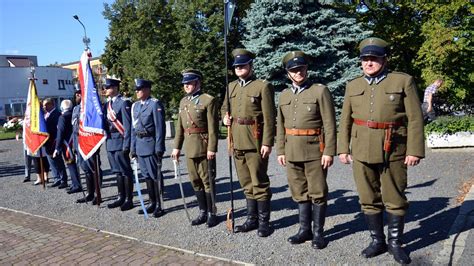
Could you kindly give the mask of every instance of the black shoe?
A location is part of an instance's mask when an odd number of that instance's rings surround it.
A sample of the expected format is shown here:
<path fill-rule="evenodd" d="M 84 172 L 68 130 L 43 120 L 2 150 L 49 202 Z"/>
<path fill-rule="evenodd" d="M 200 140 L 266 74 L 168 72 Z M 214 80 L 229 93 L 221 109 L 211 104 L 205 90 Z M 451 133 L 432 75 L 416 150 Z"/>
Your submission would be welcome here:
<path fill-rule="evenodd" d="M 270 224 L 270 215 L 271 211 L 270 204 L 270 200 L 266 200 L 264 201 L 257 201 L 258 207 L 258 228 L 257 232 L 259 237 L 266 237 L 270 236 L 273 232 L 273 229 Z"/>
<path fill-rule="evenodd" d="M 299 219 L 300 227 L 297 233 L 287 239 L 290 244 L 300 244 L 310 240 L 312 240 L 313 236 L 311 227 L 312 215 L 312 206 L 311 202 L 307 201 L 306 202 L 302 202 L 298 203 L 299 215 Z"/>
<path fill-rule="evenodd" d="M 361 253 L 363 257 L 367 258 L 371 258 L 387 252 L 387 245 L 385 241 L 385 236 L 383 232 L 383 212 L 373 214 L 364 214 L 365 218 L 372 240 L 368 247 L 364 249 Z"/>
<path fill-rule="evenodd" d="M 131 201 L 127 201 L 129 200 L 125 201 L 120 207 L 121 212 L 122 211 L 126 211 L 131 209 L 134 208 L 133 202 Z"/>
<path fill-rule="evenodd" d="M 56 181 L 49 187 L 53 187 L 51 188 L 56 187 L 57 187 L 61 185 L 61 181 L 59 180 L 57 181 Z"/>
<path fill-rule="evenodd" d="M 388 223 L 388 252 L 393 255 L 393 257 L 398 263 L 403 264 L 410 264 L 411 260 L 407 254 L 402 247 L 402 239 L 404 227 L 404 216 L 399 216 L 388 213 L 387 217 Z"/>
<path fill-rule="evenodd" d="M 76 199 L 76 203 L 84 203 L 89 202 L 93 200 L 94 200 L 94 196 L 93 194 L 89 194 L 85 197 L 81 198 L 77 200 Z"/>
<path fill-rule="evenodd" d="M 23 183 L 30 182 L 31 181 L 30 177 L 25 177 L 23 181 Z"/>
<path fill-rule="evenodd" d="M 153 212 L 153 217 L 158 218 L 164 215 L 165 213 L 165 211 L 160 208 L 156 208 Z"/>
<path fill-rule="evenodd" d="M 79 193 L 77 192 L 81 192 L 84 190 L 80 187 L 75 187 L 67 191 L 68 194 Z"/>
<path fill-rule="evenodd" d="M 247 220 L 241 225 L 235 226 L 235 231 L 236 233 L 241 232 L 246 232 L 251 231 L 257 229 L 259 225 L 258 222 L 257 205 L 257 201 L 253 199 L 246 199 L 247 203 Z"/>
<path fill-rule="evenodd" d="M 63 189 L 68 187 L 68 184 L 66 183 L 61 183 L 58 187 L 58 189 Z"/>
<path fill-rule="evenodd" d="M 191 225 L 194 226 L 203 224 L 207 222 L 208 218 L 207 213 L 204 211 L 200 211 L 198 217 L 191 221 Z"/>
<path fill-rule="evenodd" d="M 322 249 L 326 247 L 327 243 L 324 238 L 323 234 L 324 232 L 324 228 L 326 213 L 327 204 L 325 203 L 321 205 L 317 204 L 313 204 L 313 208 L 312 212 L 313 216 L 313 234 L 312 247 L 315 249 Z"/>
<path fill-rule="evenodd" d="M 215 226 L 219 223 L 217 215 L 210 213 L 209 212 L 207 220 L 206 224 L 207 222 L 207 227 L 210 228 Z"/>

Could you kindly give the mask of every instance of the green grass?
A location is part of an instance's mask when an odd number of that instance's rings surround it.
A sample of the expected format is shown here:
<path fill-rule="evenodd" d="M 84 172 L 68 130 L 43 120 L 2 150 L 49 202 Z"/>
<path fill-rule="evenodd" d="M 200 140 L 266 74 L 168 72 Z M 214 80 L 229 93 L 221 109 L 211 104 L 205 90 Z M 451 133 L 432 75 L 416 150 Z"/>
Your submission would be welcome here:
<path fill-rule="evenodd" d="M 0 140 L 11 139 L 15 139 L 16 133 L 14 132 L 5 132 L 1 130 L 0 131 Z"/>

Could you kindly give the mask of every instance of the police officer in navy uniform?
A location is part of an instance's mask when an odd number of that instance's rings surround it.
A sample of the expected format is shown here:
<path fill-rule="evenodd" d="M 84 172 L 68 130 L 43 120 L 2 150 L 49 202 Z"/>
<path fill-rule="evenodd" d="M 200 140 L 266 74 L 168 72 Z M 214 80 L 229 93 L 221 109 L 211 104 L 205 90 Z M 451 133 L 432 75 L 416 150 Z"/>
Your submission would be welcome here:
<path fill-rule="evenodd" d="M 122 97 L 119 93 L 119 89 L 120 81 L 115 79 L 106 79 L 104 86 L 105 94 L 108 98 L 104 108 L 104 112 L 106 124 L 107 140 L 106 144 L 109 162 L 113 171 L 116 175 L 118 192 L 118 198 L 112 203 L 107 205 L 108 208 L 114 208 L 119 207 L 123 212 L 133 208 L 133 173 L 131 168 L 129 155 L 130 151 L 131 135 L 131 103 L 129 99 Z"/>
<path fill-rule="evenodd" d="M 77 164 L 81 167 L 85 174 L 87 191 L 87 195 L 85 197 L 81 198 L 76 201 L 78 203 L 83 203 L 91 201 L 93 205 L 97 205 L 97 199 L 94 194 L 95 192 L 94 174 L 95 170 L 94 162 L 95 160 L 95 156 L 99 156 L 100 149 L 92 157 L 87 160 L 83 160 L 82 156 L 79 152 L 78 144 L 79 124 L 81 108 L 81 91 L 79 87 L 77 87 L 74 95 L 75 99 L 76 106 L 74 106 L 72 113 L 72 117 L 71 122 L 73 129 L 73 133 L 74 152 L 77 159 Z M 99 167 L 99 171 L 100 179 L 102 176 L 102 172 Z M 100 168 L 100 158 L 98 158 L 99 162 L 99 166 Z"/>
<path fill-rule="evenodd" d="M 137 100 L 132 106 L 132 134 L 131 157 L 138 157 L 138 161 L 142 175 L 146 182 L 150 200 L 150 204 L 147 208 L 147 212 L 153 212 L 153 217 L 159 217 L 165 214 L 162 205 L 163 177 L 161 172 L 162 158 L 165 151 L 165 111 L 161 102 L 155 98 L 150 97 L 152 81 L 141 79 L 135 79 L 135 84 Z M 140 209 L 139 214 L 144 213 Z"/>

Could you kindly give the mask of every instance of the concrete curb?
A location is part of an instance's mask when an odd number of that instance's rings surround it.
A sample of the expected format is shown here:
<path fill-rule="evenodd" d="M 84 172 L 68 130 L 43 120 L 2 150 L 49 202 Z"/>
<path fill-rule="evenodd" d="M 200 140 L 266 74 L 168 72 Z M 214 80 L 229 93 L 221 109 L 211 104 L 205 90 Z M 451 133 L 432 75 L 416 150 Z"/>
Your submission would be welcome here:
<path fill-rule="evenodd" d="M 189 250 L 179 248 L 160 244 L 153 242 L 141 240 L 140 239 L 112 232 L 102 230 L 73 223 L 51 218 L 25 212 L 13 209 L 2 207 L 0 205 L 0 209 L 14 212 L 32 216 L 44 219 L 77 227 L 96 232 L 98 232 L 115 236 L 139 242 L 156 246 L 167 249 L 169 249 L 180 252 L 197 256 L 204 257 L 211 259 L 215 259 L 229 263 L 238 264 L 248 266 L 255 265 L 253 264 L 247 263 L 235 260 L 209 255 L 204 254 Z"/>
<path fill-rule="evenodd" d="M 458 261 L 462 258 L 464 249 L 465 250 L 466 247 L 470 248 L 472 244 L 465 242 L 471 232 L 470 228 L 474 227 L 474 185 L 472 185 L 461 206 L 458 215 L 451 228 L 449 232 L 449 238 L 444 241 L 443 248 L 438 255 L 434 263 L 436 265 L 456 265 Z"/>

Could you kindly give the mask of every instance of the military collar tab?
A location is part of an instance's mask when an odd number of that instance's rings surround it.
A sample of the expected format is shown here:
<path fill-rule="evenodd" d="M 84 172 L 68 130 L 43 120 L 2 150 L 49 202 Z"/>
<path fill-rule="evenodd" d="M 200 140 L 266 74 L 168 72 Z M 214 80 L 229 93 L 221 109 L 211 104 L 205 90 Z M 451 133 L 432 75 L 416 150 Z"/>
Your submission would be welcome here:
<path fill-rule="evenodd" d="M 191 95 L 188 94 L 187 97 L 190 101 L 191 100 L 195 98 L 200 96 L 202 93 L 202 92 L 200 89 Z"/>
<path fill-rule="evenodd" d="M 312 85 L 312 83 L 307 80 L 308 81 L 306 81 L 300 86 L 293 84 L 292 83 L 291 89 L 293 92 L 294 93 L 298 94 L 304 90 Z"/>
<path fill-rule="evenodd" d="M 375 84 L 379 84 L 381 81 L 387 77 L 387 71 L 385 70 L 378 75 L 374 77 L 364 76 L 364 78 L 368 83 L 370 85 L 375 82 Z"/>
<path fill-rule="evenodd" d="M 254 77 L 252 76 L 246 79 L 246 80 L 239 78 L 239 80 L 238 81 L 241 87 L 244 87 L 254 80 Z"/>

